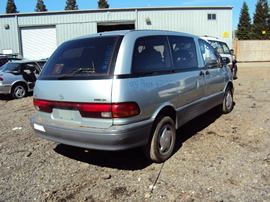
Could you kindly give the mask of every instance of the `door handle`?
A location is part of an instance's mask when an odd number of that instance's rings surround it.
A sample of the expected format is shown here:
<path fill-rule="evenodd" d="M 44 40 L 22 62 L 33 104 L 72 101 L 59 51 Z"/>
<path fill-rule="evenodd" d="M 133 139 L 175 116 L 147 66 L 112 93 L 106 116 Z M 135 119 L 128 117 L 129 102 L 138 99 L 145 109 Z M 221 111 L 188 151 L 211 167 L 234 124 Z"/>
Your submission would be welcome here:
<path fill-rule="evenodd" d="M 199 75 L 201 76 L 205 76 L 205 73 L 202 71 L 201 70 Z"/>

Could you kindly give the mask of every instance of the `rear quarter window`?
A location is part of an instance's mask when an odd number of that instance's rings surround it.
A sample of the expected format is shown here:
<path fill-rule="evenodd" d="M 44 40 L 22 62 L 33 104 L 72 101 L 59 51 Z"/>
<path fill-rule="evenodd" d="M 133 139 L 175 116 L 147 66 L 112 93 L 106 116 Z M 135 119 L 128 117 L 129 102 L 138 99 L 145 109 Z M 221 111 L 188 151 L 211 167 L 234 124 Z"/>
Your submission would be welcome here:
<path fill-rule="evenodd" d="M 59 47 L 52 56 L 45 67 L 40 76 L 39 79 L 59 79 L 63 78 L 72 79 L 87 79 L 92 76 L 104 76 L 108 75 L 111 67 L 110 64 L 115 46 L 117 41 L 118 37 L 97 37 L 95 38 L 90 38 L 74 40 L 66 42 Z"/>
<path fill-rule="evenodd" d="M 144 73 L 159 72 L 168 71 L 172 70 L 171 60 L 169 51 L 169 47 L 168 42 L 166 36 L 145 36 L 147 37 L 142 37 L 136 40 L 133 53 L 132 68 L 132 73 Z"/>

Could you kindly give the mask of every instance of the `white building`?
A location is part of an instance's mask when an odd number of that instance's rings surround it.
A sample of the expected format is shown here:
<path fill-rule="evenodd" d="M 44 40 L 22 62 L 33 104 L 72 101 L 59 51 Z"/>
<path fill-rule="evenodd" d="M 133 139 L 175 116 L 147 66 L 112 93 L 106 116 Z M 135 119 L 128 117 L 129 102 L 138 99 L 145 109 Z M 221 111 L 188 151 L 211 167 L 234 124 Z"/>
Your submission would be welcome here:
<path fill-rule="evenodd" d="M 176 31 L 189 33 L 200 36 L 205 35 L 214 36 L 226 41 L 231 49 L 232 45 L 232 6 L 214 7 L 171 7 L 139 8 L 109 9 L 82 10 L 70 11 L 49 12 L 21 13 L 0 15 L 0 53 L 17 53 L 21 55 L 25 58 L 44 58 L 49 57 L 54 50 L 63 42 L 71 38 L 94 33 L 113 30 L 134 29 L 152 29 Z"/>

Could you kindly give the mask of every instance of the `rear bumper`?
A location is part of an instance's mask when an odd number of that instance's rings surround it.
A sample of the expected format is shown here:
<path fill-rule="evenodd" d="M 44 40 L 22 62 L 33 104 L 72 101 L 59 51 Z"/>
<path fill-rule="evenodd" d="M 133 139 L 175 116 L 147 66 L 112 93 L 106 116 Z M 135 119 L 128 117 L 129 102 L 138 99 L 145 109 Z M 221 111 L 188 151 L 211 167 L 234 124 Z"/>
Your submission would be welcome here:
<path fill-rule="evenodd" d="M 142 146 L 147 144 L 148 142 L 153 122 L 152 120 L 148 120 L 137 123 L 127 125 L 119 126 L 113 126 L 107 129 L 99 129 L 91 128 L 75 127 L 60 125 L 44 121 L 38 119 L 37 115 L 35 115 L 30 118 L 30 122 L 33 129 L 36 135 L 43 138 L 56 142 L 79 147 L 91 149 L 104 150 L 112 151 L 129 149 Z"/>
<path fill-rule="evenodd" d="M 11 85 L 9 84 L 3 84 L 1 85 L 0 86 L 0 94 L 10 94 L 11 90 Z"/>

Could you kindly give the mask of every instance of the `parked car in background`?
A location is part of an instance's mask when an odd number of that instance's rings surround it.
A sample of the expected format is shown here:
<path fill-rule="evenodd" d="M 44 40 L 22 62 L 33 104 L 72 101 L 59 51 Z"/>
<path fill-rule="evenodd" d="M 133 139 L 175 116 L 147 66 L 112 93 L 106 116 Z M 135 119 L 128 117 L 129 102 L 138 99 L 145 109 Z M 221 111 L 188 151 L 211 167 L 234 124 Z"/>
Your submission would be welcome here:
<path fill-rule="evenodd" d="M 21 58 L 18 58 L 16 54 L 0 54 L 0 67 L 6 63 L 12 61 L 21 60 Z"/>
<path fill-rule="evenodd" d="M 13 98 L 16 99 L 22 98 L 26 96 L 28 92 L 32 92 L 34 88 L 37 78 L 42 68 L 46 61 L 47 60 L 37 60 L 33 61 L 27 60 L 19 60 L 21 61 L 17 61 L 9 62 L 0 67 L 0 94 L 8 94 L 12 95 Z"/>
<path fill-rule="evenodd" d="M 176 140 L 176 129 L 192 119 L 213 108 L 218 106 L 223 113 L 229 113 L 233 108 L 233 89 L 232 76 L 228 65 L 229 59 L 221 57 L 219 53 L 206 41 L 196 36 L 184 33 L 152 30 L 124 31 L 104 32 L 67 41 L 60 46 L 49 59 L 37 80 L 33 96 L 33 102 L 38 114 L 31 117 L 31 125 L 36 135 L 53 141 L 84 148 L 104 150 L 122 150 L 137 147 L 142 147 L 146 156 L 154 162 L 162 162 L 169 158 L 173 153 Z"/>
<path fill-rule="evenodd" d="M 230 61 L 228 65 L 230 68 L 232 73 L 233 79 L 237 79 L 237 64 L 236 56 L 234 54 L 234 50 L 229 48 L 226 42 L 223 41 L 215 37 L 205 36 L 204 36 L 200 38 L 202 38 L 211 44 L 217 51 L 222 57 L 227 57 L 231 60 Z"/>

